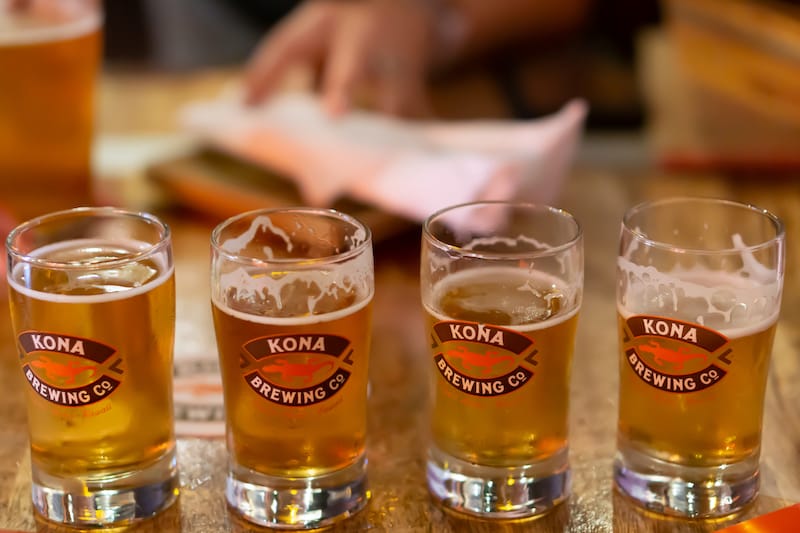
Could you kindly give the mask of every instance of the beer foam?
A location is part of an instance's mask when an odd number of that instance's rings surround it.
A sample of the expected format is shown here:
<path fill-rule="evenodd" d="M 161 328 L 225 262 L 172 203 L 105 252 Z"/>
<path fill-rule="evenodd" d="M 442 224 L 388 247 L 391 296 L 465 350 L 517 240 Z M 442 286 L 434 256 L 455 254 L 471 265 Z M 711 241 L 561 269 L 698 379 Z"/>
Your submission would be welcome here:
<path fill-rule="evenodd" d="M 546 251 L 556 248 L 531 237 L 519 234 L 516 238 L 508 237 L 503 237 L 495 236 L 474 238 L 460 248 L 467 250 L 474 250 L 478 246 L 504 244 L 510 247 L 515 247 L 522 243 L 526 243 L 531 245 L 538 250 Z"/>
<path fill-rule="evenodd" d="M 713 330 L 724 336 L 728 339 L 736 339 L 752 335 L 763 331 L 769 328 L 778 320 L 779 314 L 777 308 L 772 315 L 766 316 L 746 326 L 730 327 L 726 326 L 718 327 L 712 324 L 705 324 L 701 321 L 696 320 L 678 315 L 670 315 L 666 316 L 657 309 L 648 309 L 640 310 L 635 312 L 629 309 L 623 308 L 621 303 L 617 303 L 617 311 L 622 319 L 626 320 L 635 315 L 646 315 L 659 316 L 681 320 L 691 323 L 695 323 Z"/>
<path fill-rule="evenodd" d="M 258 216 L 252 222 L 249 228 L 243 233 L 237 237 L 230 238 L 221 243 L 220 248 L 229 253 L 233 254 L 237 254 L 247 247 L 259 230 L 268 230 L 283 240 L 286 245 L 287 252 L 291 252 L 293 247 L 291 239 L 287 233 L 280 228 L 276 227 L 268 216 Z M 270 247 L 265 246 L 261 249 L 267 259 L 273 259 L 274 255 Z"/>
<path fill-rule="evenodd" d="M 519 251 L 509 251 L 510 254 L 530 254 L 533 260 L 538 256 L 562 248 L 565 244 L 552 245 L 531 237 L 520 234 L 515 237 L 505 237 L 495 236 L 474 238 L 460 248 L 464 250 L 475 251 L 476 255 L 483 252 L 476 247 L 483 246 L 493 246 L 499 244 L 503 244 L 511 249 L 520 247 Z M 558 253 L 551 256 L 559 264 L 562 275 L 567 273 L 567 262 L 570 258 L 569 254 L 565 253 Z M 488 254 L 495 255 L 502 255 L 504 252 L 488 252 Z"/>
<path fill-rule="evenodd" d="M 79 13 L 80 18 L 73 18 L 74 14 L 65 12 L 61 15 L 72 20 L 58 21 L 45 20 L 29 15 L 23 15 L 11 14 L 8 7 L 0 1 L 0 47 L 39 44 L 67 40 L 81 37 L 98 30 L 102 22 L 102 17 L 99 13 L 83 7 L 84 13 Z"/>
<path fill-rule="evenodd" d="M 769 283 L 735 273 L 723 273 L 700 267 L 690 269 L 676 268 L 669 272 L 662 272 L 654 267 L 638 265 L 619 257 L 618 264 L 620 280 L 618 307 L 622 316 L 626 317 L 636 314 L 650 314 L 680 319 L 714 329 L 728 336 L 736 337 L 765 329 L 777 320 L 781 298 L 781 282 L 777 280 Z"/>
<path fill-rule="evenodd" d="M 564 296 L 561 309 L 554 315 L 548 317 L 543 320 L 533 317 L 531 322 L 512 325 L 498 325 L 499 327 L 526 332 L 549 328 L 573 318 L 580 311 L 580 289 L 571 289 L 563 279 L 541 272 L 533 272 L 511 267 L 489 267 L 464 270 L 449 275 L 437 284 L 432 294 L 422 302 L 427 311 L 439 321 L 453 320 L 453 317 L 447 316 L 429 302 L 439 302 L 448 291 L 460 286 L 467 286 L 490 279 L 502 279 L 508 281 L 519 279 L 518 291 L 531 294 L 530 303 L 545 301 L 547 306 L 550 299 Z M 481 307 L 497 307 L 497 302 L 494 300 Z M 556 290 L 552 292 L 542 292 L 541 288 L 546 286 Z"/>
<path fill-rule="evenodd" d="M 340 264 L 334 266 L 329 270 L 319 270 L 281 271 L 280 277 L 273 277 L 271 272 L 265 272 L 260 268 L 250 271 L 245 267 L 240 267 L 232 271 L 219 275 L 218 280 L 219 287 L 212 290 L 212 299 L 221 307 L 230 307 L 223 299 L 225 294 L 234 291 L 233 299 L 237 301 L 250 302 L 266 301 L 271 296 L 275 301 L 275 306 L 280 310 L 285 307 L 281 293 L 283 287 L 299 282 L 310 288 L 315 287 L 319 289 L 319 295 L 308 294 L 306 302 L 306 313 L 315 314 L 317 303 L 325 297 L 337 297 L 340 290 L 353 291 L 359 300 L 368 300 L 372 298 L 373 288 L 371 255 L 364 254 L 357 259 L 362 265 L 351 265 L 347 268 Z"/>
<path fill-rule="evenodd" d="M 141 286 L 127 287 L 107 293 L 81 295 L 53 293 L 29 288 L 21 283 L 29 272 L 31 267 L 30 263 L 22 262 L 15 265 L 12 272 L 8 273 L 7 277 L 10 287 L 26 297 L 58 303 L 102 303 L 130 298 L 150 291 L 167 281 L 174 271 L 173 265 L 166 269 L 166 260 L 163 253 L 155 253 L 149 256 L 142 257 L 125 264 L 141 267 L 140 262 L 145 259 L 151 260 L 158 265 L 159 275 L 154 278 L 148 278 Z M 151 243 L 135 240 L 122 240 L 106 241 L 94 239 L 75 239 L 40 247 L 29 255 L 34 258 L 45 258 L 53 254 L 70 250 L 92 248 L 108 248 L 129 250 L 134 254 L 153 248 Z M 62 270 L 70 279 L 67 289 L 80 287 L 87 284 L 77 279 L 77 273 L 70 269 Z M 99 273 L 105 272 L 102 260 L 94 263 L 84 263 L 85 268 L 74 268 L 84 273 L 88 271 Z M 72 267 L 78 267 L 81 263 L 73 262 Z M 116 264 L 113 269 L 118 270 L 120 265 Z M 125 259 L 120 257 L 117 261 Z"/>
<path fill-rule="evenodd" d="M 284 287 L 298 283 L 304 284 L 309 288 L 319 288 L 319 294 L 315 296 L 309 291 L 306 302 L 307 306 L 304 312 L 314 314 L 318 302 L 326 297 L 337 298 L 339 291 L 353 291 L 358 300 L 371 300 L 374 285 L 372 253 L 368 250 L 357 251 L 368 239 L 367 230 L 357 226 L 352 236 L 346 236 L 346 241 L 354 255 L 348 258 L 346 252 L 342 254 L 342 260 L 337 260 L 336 256 L 317 259 L 280 259 L 269 265 L 247 266 L 242 265 L 228 272 L 220 273 L 217 278 L 218 287 L 212 289 L 212 299 L 221 307 L 229 307 L 227 303 L 219 299 L 233 290 L 233 300 L 251 303 L 265 302 L 270 297 L 279 311 L 285 307 L 281 293 Z M 291 252 L 294 244 L 290 235 L 282 228 L 275 226 L 268 215 L 254 217 L 248 229 L 239 236 L 227 239 L 220 244 L 220 249 L 234 256 L 247 248 L 260 231 L 269 231 L 283 241 L 287 251 Z M 261 248 L 266 261 L 274 260 L 275 254 L 268 245 Z M 219 269 L 228 258 L 215 258 L 215 269 Z M 293 268 L 287 268 L 291 262 Z"/>
<path fill-rule="evenodd" d="M 236 310 L 222 302 L 216 297 L 212 296 L 212 301 L 215 306 L 223 312 L 235 318 L 256 324 L 286 326 L 306 326 L 326 322 L 330 322 L 338 320 L 356 313 L 360 311 L 370 303 L 372 299 L 372 294 L 367 298 L 363 299 L 352 305 L 346 308 L 331 312 L 320 314 L 289 317 L 273 317 L 260 315 L 256 315 Z"/>

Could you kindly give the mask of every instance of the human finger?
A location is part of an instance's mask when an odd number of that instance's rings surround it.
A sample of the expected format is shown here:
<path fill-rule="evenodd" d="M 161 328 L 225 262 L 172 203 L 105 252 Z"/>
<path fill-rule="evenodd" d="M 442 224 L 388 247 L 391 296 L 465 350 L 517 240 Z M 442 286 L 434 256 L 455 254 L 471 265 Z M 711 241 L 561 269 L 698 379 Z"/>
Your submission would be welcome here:
<path fill-rule="evenodd" d="M 367 71 L 366 64 L 372 29 L 368 13 L 356 5 L 351 7 L 347 15 L 338 25 L 330 43 L 330 48 L 323 75 L 322 91 L 323 105 L 330 114 L 336 116 L 348 110 L 357 86 L 364 81 Z"/>
<path fill-rule="evenodd" d="M 299 63 L 319 61 L 325 51 L 328 39 L 337 17 L 337 6 L 327 2 L 311 2 L 302 6 L 264 37 L 247 66 L 244 78 L 245 92 L 245 100 L 247 104 L 255 104 L 268 97 L 290 67 Z"/>

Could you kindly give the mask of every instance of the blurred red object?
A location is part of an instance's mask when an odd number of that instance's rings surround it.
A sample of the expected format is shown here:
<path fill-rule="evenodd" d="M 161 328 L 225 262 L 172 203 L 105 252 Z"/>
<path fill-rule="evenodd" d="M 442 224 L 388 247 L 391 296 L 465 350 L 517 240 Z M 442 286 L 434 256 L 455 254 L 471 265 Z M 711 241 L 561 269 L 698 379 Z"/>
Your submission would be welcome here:
<path fill-rule="evenodd" d="M 721 530 L 719 533 L 783 533 L 796 532 L 800 523 L 800 504 L 796 504 L 768 514 L 760 516 L 755 518 Z"/>

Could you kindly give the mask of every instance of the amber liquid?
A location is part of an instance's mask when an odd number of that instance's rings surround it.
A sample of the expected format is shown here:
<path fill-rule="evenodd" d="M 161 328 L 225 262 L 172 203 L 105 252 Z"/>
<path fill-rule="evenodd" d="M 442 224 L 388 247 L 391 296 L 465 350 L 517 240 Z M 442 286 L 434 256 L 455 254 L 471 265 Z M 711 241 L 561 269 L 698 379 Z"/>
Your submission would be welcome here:
<path fill-rule="evenodd" d="M 250 468 L 260 473 L 280 477 L 312 477 L 332 472 L 353 464 L 365 452 L 368 357 L 371 322 L 371 300 L 348 306 L 347 302 L 341 303 L 340 310 L 316 316 L 270 319 L 222 308 L 215 301 L 212 306 L 222 373 L 225 400 L 227 445 L 232 461 L 241 467 Z M 346 337 L 350 342 L 352 365 L 340 364 L 352 374 L 337 393 L 318 403 L 310 405 L 281 405 L 264 398 L 251 388 L 244 376 L 259 369 L 264 363 L 251 361 L 245 368 L 239 363 L 243 345 L 254 339 L 285 334 L 304 335 L 330 334 Z M 316 383 L 330 378 L 334 370 L 332 364 L 313 376 Z M 308 362 L 294 359 L 294 363 Z"/>
<path fill-rule="evenodd" d="M 90 173 L 90 154 L 94 115 L 94 86 L 100 57 L 101 39 L 99 15 L 88 14 L 89 19 L 50 28 L 23 29 L 16 27 L 0 29 L 0 164 L 0 189 L 7 195 L 24 198 L 31 204 L 39 197 L 39 204 L 48 203 L 43 209 L 30 208 L 19 216 L 39 214 L 57 207 L 71 207 L 89 199 Z M 55 189 L 63 194 L 52 194 Z"/>
<path fill-rule="evenodd" d="M 763 410 L 770 355 L 776 326 L 775 321 L 753 326 L 749 331 L 719 332 L 729 337 L 729 343 L 719 351 L 732 350 L 728 358 L 732 363 L 729 367 L 718 361 L 713 361 L 728 372 L 723 378 L 710 387 L 695 392 L 669 392 L 660 390 L 643 381 L 630 366 L 625 354 L 621 353 L 620 374 L 619 447 L 625 449 L 634 449 L 673 463 L 690 466 L 714 466 L 741 461 L 759 453 Z M 620 347 L 625 337 L 623 316 L 618 313 Z"/>
<path fill-rule="evenodd" d="M 62 406 L 46 400 L 27 383 L 23 387 L 26 393 L 33 464 L 41 471 L 60 477 L 84 476 L 89 478 L 139 470 L 152 464 L 174 448 L 172 389 L 172 371 L 175 306 L 173 271 L 152 259 L 111 269 L 97 268 L 92 276 L 76 277 L 57 270 L 16 268 L 10 277 L 10 300 L 12 323 L 17 334 L 30 330 L 80 337 L 103 343 L 117 350 L 100 370 L 122 382 L 108 397 L 88 405 Z M 87 264 L 126 255 L 140 246 L 92 241 L 75 241 L 35 252 L 40 257 Z M 88 362 L 67 354 L 45 352 L 21 353 L 20 366 L 29 365 L 45 356 L 49 361 L 66 365 Z M 91 377 L 86 373 L 77 375 L 74 382 L 49 382 L 67 388 L 87 382 Z M 109 369 L 118 358 L 121 374 Z"/>
<path fill-rule="evenodd" d="M 434 444 L 441 450 L 459 459 L 476 464 L 501 467 L 525 465 L 544 460 L 565 449 L 568 438 L 568 406 L 570 374 L 578 316 L 577 309 L 565 310 L 561 291 L 550 278 L 542 279 L 539 294 L 519 289 L 529 281 L 528 276 L 517 269 L 490 268 L 472 271 L 446 279 L 433 297 L 434 307 L 426 309 L 428 332 L 437 323 L 444 320 L 461 320 L 506 327 L 533 339 L 537 365 L 516 361 L 535 373 L 529 382 L 512 392 L 497 397 L 477 397 L 457 390 L 434 368 L 432 428 Z M 448 349 L 458 348 L 460 341 L 449 341 L 446 345 Z M 431 355 L 436 356 L 442 349 L 434 349 Z M 467 374 L 469 368 L 459 368 Z"/>

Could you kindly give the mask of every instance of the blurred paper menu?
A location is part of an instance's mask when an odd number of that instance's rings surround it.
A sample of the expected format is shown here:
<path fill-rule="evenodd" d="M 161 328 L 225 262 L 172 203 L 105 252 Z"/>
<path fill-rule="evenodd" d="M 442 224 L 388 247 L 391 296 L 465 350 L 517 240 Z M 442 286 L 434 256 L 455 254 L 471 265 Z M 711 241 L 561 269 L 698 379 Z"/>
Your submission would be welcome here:
<path fill-rule="evenodd" d="M 462 122 L 440 121 L 409 121 L 361 110 L 354 110 L 341 117 L 329 117 L 316 97 L 301 93 L 287 93 L 276 97 L 258 107 L 247 107 L 234 97 L 195 103 L 183 110 L 182 119 L 185 128 L 216 148 L 284 175 L 296 184 L 303 202 L 310 205 L 329 206 L 344 196 L 409 220 L 420 222 L 433 212 L 447 206 L 471 201 L 517 199 L 543 203 L 555 202 L 566 178 L 582 131 L 587 110 L 585 102 L 574 99 L 553 115 L 529 121 L 486 120 Z"/>

